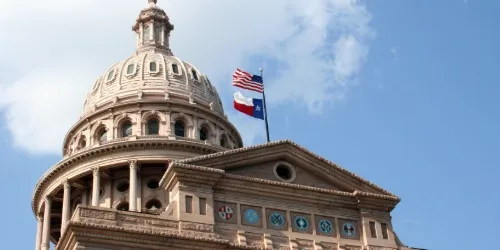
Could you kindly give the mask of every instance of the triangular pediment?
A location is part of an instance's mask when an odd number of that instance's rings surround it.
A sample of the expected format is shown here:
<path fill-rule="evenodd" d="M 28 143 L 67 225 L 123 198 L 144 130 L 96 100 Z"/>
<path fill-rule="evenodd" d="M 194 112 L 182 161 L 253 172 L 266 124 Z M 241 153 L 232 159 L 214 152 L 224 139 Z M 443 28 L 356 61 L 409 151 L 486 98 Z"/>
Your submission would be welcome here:
<path fill-rule="evenodd" d="M 208 155 L 182 160 L 181 163 L 191 164 L 200 166 L 216 168 L 225 170 L 226 173 L 276 181 L 282 181 L 302 185 L 348 192 L 360 191 L 370 193 L 383 195 L 396 196 L 389 192 L 345 169 L 330 161 L 323 158 L 300 146 L 288 140 L 283 140 L 244 148 L 236 149 Z M 281 169 L 285 169 L 288 165 L 293 171 L 292 176 L 289 180 L 286 171 L 281 171 L 282 179 L 275 169 L 280 166 L 285 166 Z"/>

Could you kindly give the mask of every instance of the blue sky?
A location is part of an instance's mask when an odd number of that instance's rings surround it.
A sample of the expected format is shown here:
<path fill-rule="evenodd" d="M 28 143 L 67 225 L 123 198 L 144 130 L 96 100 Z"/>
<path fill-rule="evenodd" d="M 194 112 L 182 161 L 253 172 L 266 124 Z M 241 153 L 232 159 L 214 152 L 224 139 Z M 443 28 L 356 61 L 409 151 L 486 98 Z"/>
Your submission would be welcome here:
<path fill-rule="evenodd" d="M 354 28 L 336 19 L 327 25 L 324 33 L 301 26 L 280 37 L 263 32 L 270 40 L 255 38 L 262 46 L 258 47 L 245 40 L 231 47 L 231 53 L 220 58 L 220 65 L 212 66 L 207 58 L 217 49 L 208 50 L 199 44 L 187 42 L 186 48 L 180 43 L 189 37 L 180 27 L 194 28 L 198 19 L 187 23 L 180 1 L 172 1 L 170 9 L 165 8 L 179 32 L 172 35 L 172 47 L 178 56 L 195 64 L 217 82 L 227 112 L 243 134 L 246 144 L 265 143 L 264 125 L 231 110 L 232 88 L 228 86 L 232 71 L 238 66 L 250 70 L 265 65 L 265 83 L 272 89 L 268 95 L 271 140 L 290 139 L 389 190 L 403 199 L 393 212 L 393 225 L 401 240 L 409 246 L 443 250 L 487 249 L 493 247 L 500 218 L 498 153 L 500 149 L 499 93 L 500 37 L 498 30 L 500 2 L 494 1 L 351 1 L 354 6 L 366 8 L 355 15 Z M 34 148 L 15 141 L 21 137 L 14 131 L 30 123 L 28 136 L 53 133 L 44 128 L 55 121 L 16 120 L 17 116 L 36 116 L 44 110 L 25 108 L 12 101 L 0 103 L 0 157 L 3 167 L 0 176 L 0 187 L 7 202 L 0 209 L 5 214 L 1 234 L 5 237 L 4 248 L 29 249 L 34 246 L 36 221 L 31 211 L 31 196 L 34 185 L 45 170 L 60 160 L 60 154 L 49 149 L 59 146 L 63 138 L 58 134 L 53 137 L 37 137 Z M 47 71 L 54 72 L 65 64 L 77 64 L 89 80 L 83 84 L 75 112 L 65 109 L 61 114 L 71 113 L 66 123 L 53 129 L 62 130 L 62 135 L 77 118 L 83 106 L 83 98 L 97 76 L 113 63 L 126 57 L 133 51 L 134 38 L 128 28 L 143 5 L 135 3 L 126 10 L 118 11 L 116 23 L 102 28 L 104 37 L 103 42 L 82 42 L 81 49 L 91 51 L 98 47 L 103 49 L 81 58 L 58 64 Z M 8 99 L 15 84 L 24 85 L 33 74 L 0 56 L 0 76 L 0 98 Z M 0 55 L 12 56 L 25 50 L 43 50 L 37 57 L 60 59 L 49 47 L 31 48 L 13 43 L 12 37 L 0 42 Z M 354 39 L 357 50 L 348 50 L 355 63 L 347 70 L 338 68 L 339 51 L 331 48 L 350 37 Z M 293 51 L 313 47 L 314 52 L 324 56 L 318 63 L 334 62 L 329 74 L 320 75 L 304 55 Z M 64 88 L 51 81 L 45 81 L 43 86 L 55 88 L 56 93 L 45 92 L 53 95 L 68 94 L 77 87 Z M 283 17 L 283 21 L 299 24 L 309 16 L 297 14 L 300 18 Z M 83 22 L 74 21 L 73 27 L 82 27 L 82 32 L 93 30 Z M 322 81 L 340 75 L 344 77 L 328 85 L 320 85 Z M 55 17 L 41 17 L 40 21 L 55 25 Z M 90 4 L 81 12 L 91 13 L 96 7 Z M 68 6 L 66 15 L 71 16 L 78 11 Z M 309 23 L 330 22 L 320 18 Z M 198 49 L 206 56 L 192 54 Z M 64 98 L 57 106 L 66 106 Z M 100 62 L 88 63 L 98 57 Z M 335 12 L 320 12 L 326 16 Z M 325 33 L 326 39 L 316 39 Z M 42 106 L 48 101 L 39 100 Z M 89 39 L 83 35 L 77 39 Z M 323 42 L 311 45 L 316 40 Z"/>

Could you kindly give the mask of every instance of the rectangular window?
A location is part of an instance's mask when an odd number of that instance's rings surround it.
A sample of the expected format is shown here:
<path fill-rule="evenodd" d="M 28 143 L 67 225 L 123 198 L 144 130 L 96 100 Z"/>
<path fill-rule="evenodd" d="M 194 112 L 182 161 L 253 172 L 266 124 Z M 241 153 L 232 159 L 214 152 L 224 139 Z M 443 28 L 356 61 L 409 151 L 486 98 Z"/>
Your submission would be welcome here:
<path fill-rule="evenodd" d="M 383 236 L 383 239 L 388 239 L 388 233 L 387 224 L 385 223 L 381 223 L 382 232 Z"/>
<path fill-rule="evenodd" d="M 199 198 L 199 207 L 200 215 L 206 215 L 206 198 Z"/>
<path fill-rule="evenodd" d="M 192 213 L 192 196 L 185 196 L 186 214 L 187 213 Z"/>
<path fill-rule="evenodd" d="M 375 226 L 375 222 L 370 221 L 369 224 L 371 235 L 372 238 L 377 238 L 376 230 Z"/>

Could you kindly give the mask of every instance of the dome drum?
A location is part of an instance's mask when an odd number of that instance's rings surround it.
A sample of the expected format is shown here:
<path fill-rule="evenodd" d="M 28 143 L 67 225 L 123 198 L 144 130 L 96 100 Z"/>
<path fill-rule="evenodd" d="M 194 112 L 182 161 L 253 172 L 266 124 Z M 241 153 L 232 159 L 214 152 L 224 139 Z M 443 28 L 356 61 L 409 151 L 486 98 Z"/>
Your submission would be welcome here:
<path fill-rule="evenodd" d="M 129 102 L 114 106 L 110 109 L 97 112 L 83 119 L 72 128 L 65 139 L 64 148 L 64 156 L 68 157 L 80 151 L 109 144 L 140 140 L 182 140 L 214 146 L 220 150 L 242 147 L 243 143 L 236 129 L 227 120 L 200 106 L 181 103 L 159 101 L 157 102 L 149 101 L 144 103 Z M 176 134 L 176 121 L 182 121 L 184 135 Z"/>

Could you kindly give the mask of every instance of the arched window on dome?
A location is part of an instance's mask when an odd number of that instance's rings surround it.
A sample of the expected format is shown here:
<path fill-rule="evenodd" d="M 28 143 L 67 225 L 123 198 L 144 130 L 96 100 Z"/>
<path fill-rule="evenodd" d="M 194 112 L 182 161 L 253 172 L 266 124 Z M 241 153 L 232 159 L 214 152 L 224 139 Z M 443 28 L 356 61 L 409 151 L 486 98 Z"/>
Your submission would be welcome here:
<path fill-rule="evenodd" d="M 229 148 L 229 145 L 227 137 L 224 135 L 223 134 L 220 138 L 220 146 L 225 148 Z"/>
<path fill-rule="evenodd" d="M 176 136 L 185 137 L 185 123 L 179 120 L 175 122 L 174 127 L 174 132 Z"/>
<path fill-rule="evenodd" d="M 179 67 L 177 64 L 174 63 L 171 65 L 173 74 L 179 75 L 180 74 Z"/>
<path fill-rule="evenodd" d="M 195 81 L 198 81 L 199 79 L 196 71 L 193 69 L 192 71 L 191 69 L 192 76 Z"/>
<path fill-rule="evenodd" d="M 159 133 L 159 120 L 156 118 L 151 118 L 147 121 L 147 125 L 146 130 L 147 135 L 158 135 Z"/>
<path fill-rule="evenodd" d="M 114 79 L 115 71 L 114 69 L 110 71 L 109 72 L 106 78 L 106 81 L 110 81 Z"/>
<path fill-rule="evenodd" d="M 99 143 L 102 144 L 106 142 L 107 142 L 107 131 L 105 127 L 103 127 L 99 129 L 96 135 L 96 138 Z"/>
<path fill-rule="evenodd" d="M 127 120 L 121 124 L 121 137 L 127 137 L 132 135 L 132 125 L 131 121 Z"/>
<path fill-rule="evenodd" d="M 130 64 L 127 67 L 126 75 L 129 76 L 134 75 L 136 71 L 136 64 L 134 63 Z"/>
<path fill-rule="evenodd" d="M 203 126 L 202 126 L 199 131 L 199 139 L 203 141 L 206 141 L 208 138 L 209 133 L 207 128 Z"/>
<path fill-rule="evenodd" d="M 125 201 L 124 201 L 120 203 L 116 206 L 116 208 L 117 210 L 122 211 L 128 211 L 129 209 L 129 203 Z"/>

